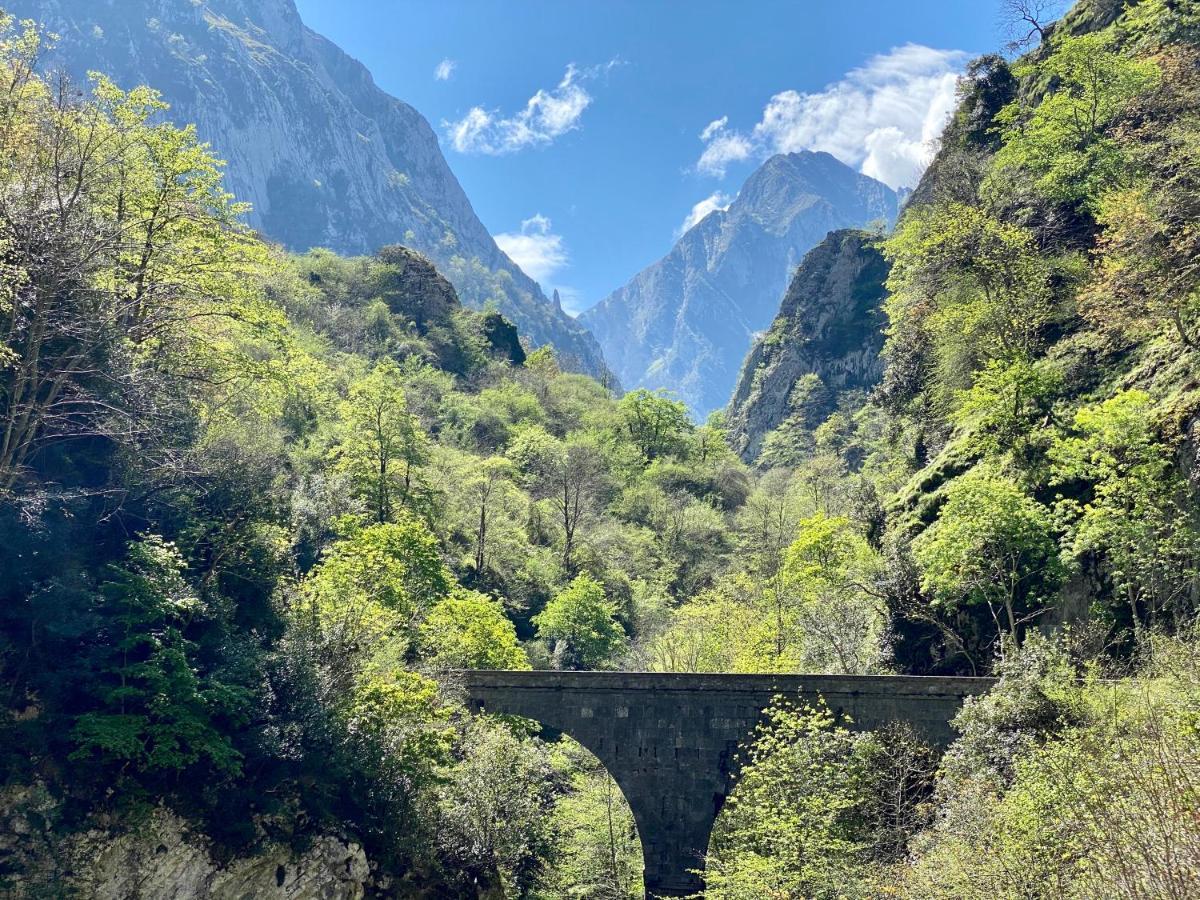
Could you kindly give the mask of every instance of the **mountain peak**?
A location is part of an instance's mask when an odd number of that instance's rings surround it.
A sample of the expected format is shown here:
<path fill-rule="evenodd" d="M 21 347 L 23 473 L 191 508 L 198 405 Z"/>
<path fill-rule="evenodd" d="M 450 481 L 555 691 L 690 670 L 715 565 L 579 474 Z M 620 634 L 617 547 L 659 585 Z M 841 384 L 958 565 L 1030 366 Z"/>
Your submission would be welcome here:
<path fill-rule="evenodd" d="M 767 174 L 780 170 L 786 170 L 795 173 L 809 173 L 845 170 L 858 175 L 857 171 L 830 153 L 805 149 L 803 150 L 777 153 L 768 158 L 750 177 L 761 174 Z"/>
<path fill-rule="evenodd" d="M 699 418 L 726 405 L 754 336 L 771 324 L 792 272 L 806 253 L 834 229 L 863 227 L 880 219 L 893 221 L 898 211 L 897 195 L 891 189 L 823 152 L 803 151 L 772 156 L 750 175 L 727 210 L 711 214 L 683 235 L 668 254 L 579 318 L 598 338 L 609 362 L 626 387 L 668 388 L 679 394 Z"/>
<path fill-rule="evenodd" d="M 768 158 L 760 168 L 768 168 L 781 165 L 794 165 L 807 161 L 824 161 L 844 165 L 841 161 L 828 152 L 805 149 L 797 151 L 779 152 Z"/>

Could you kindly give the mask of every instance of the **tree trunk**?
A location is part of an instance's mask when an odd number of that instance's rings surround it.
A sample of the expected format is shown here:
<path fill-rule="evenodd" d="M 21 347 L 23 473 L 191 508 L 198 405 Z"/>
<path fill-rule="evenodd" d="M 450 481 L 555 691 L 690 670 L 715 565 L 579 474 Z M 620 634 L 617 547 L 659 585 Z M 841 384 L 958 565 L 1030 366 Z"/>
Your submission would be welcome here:
<path fill-rule="evenodd" d="M 477 544 L 476 563 L 475 565 L 477 574 L 482 574 L 485 560 L 485 547 L 487 523 L 486 514 L 486 502 L 481 502 Z"/>

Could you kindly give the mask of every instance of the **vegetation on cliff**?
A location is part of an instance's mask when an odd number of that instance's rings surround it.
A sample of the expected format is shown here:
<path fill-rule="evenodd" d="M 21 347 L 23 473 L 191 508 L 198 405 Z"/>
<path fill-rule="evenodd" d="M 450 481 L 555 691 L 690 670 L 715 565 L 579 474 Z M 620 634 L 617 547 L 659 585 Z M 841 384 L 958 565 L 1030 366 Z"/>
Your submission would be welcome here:
<path fill-rule="evenodd" d="M 833 393 L 815 371 L 801 374 L 754 470 L 732 452 L 720 414 L 697 427 L 673 398 L 641 389 L 619 398 L 589 377 L 564 372 L 548 348 L 529 352 L 497 312 L 469 312 L 427 259 L 400 246 L 352 260 L 320 250 L 293 257 L 253 235 L 195 131 L 158 124 L 159 97 L 97 78 L 86 95 L 35 72 L 38 31 L 3 19 L 0 107 L 0 660 L 5 817 L 29 839 L 0 842 L 0 878 L 16 890 L 89 891 L 70 841 L 85 831 L 131 832 L 166 809 L 206 835 L 218 862 L 284 846 L 299 854 L 331 833 L 361 843 L 373 867 L 362 883 L 382 896 L 631 897 L 640 891 L 635 827 L 615 785 L 577 745 L 542 739 L 528 723 L 468 717 L 450 670 L 462 667 L 624 667 L 668 671 L 995 672 L 1000 687 L 963 709 L 958 740 L 940 760 L 903 731 L 855 736 L 825 710 L 779 706 L 744 753 L 743 779 L 713 837 L 709 897 L 1191 896 L 1197 889 L 1197 706 L 1196 299 L 1198 14 L 1169 0 L 1081 3 L 1021 61 L 989 57 L 973 64 L 938 158 L 893 235 L 878 239 L 889 266 L 882 382 Z"/>
<path fill-rule="evenodd" d="M 760 441 L 760 466 L 787 464 L 794 492 L 826 478 L 827 513 L 855 516 L 877 552 L 877 577 L 854 583 L 886 609 L 891 665 L 908 672 L 997 672 L 1003 681 L 990 696 L 967 704 L 957 723 L 961 736 L 936 768 L 922 760 L 888 783 L 911 783 L 900 856 L 874 829 L 870 806 L 879 791 L 854 782 L 888 768 L 861 762 L 871 739 L 843 736 L 836 763 L 843 780 L 821 782 L 838 723 L 811 738 L 820 710 L 780 724 L 754 746 L 742 792 L 763 783 L 821 785 L 821 797 L 798 796 L 775 808 L 783 787 L 729 813 L 714 864 L 716 896 L 804 896 L 1008 897 L 1193 896 L 1197 891 L 1196 777 L 1200 763 L 1193 727 L 1197 701 L 1194 645 L 1200 539 L 1195 473 L 1198 384 L 1194 339 L 1193 220 L 1199 21 L 1190 4 L 1085 2 L 1044 31 L 1041 44 L 1015 63 L 994 55 L 972 63 L 938 156 L 893 234 L 879 243 L 890 264 L 883 382 L 867 402 L 842 401 L 823 422 L 806 420 L 806 410 L 834 407 L 830 388 L 812 373 L 794 377 L 791 417 Z M 813 861 L 800 836 L 830 851 Z M 779 842 L 777 824 L 792 819 Z"/>

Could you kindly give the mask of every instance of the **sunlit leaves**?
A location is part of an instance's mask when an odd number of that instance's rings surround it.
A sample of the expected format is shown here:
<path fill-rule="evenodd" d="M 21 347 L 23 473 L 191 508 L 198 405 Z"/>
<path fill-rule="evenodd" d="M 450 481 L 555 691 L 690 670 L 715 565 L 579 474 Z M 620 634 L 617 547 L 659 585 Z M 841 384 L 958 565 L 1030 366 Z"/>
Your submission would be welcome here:
<path fill-rule="evenodd" d="M 1073 433 L 1062 437 L 1051 450 L 1058 484 L 1091 484 L 1090 494 L 1078 499 L 1062 499 L 1058 508 L 1067 529 L 1067 550 L 1078 560 L 1093 554 L 1107 562 L 1114 586 L 1127 604 L 1135 632 L 1167 612 L 1180 617 L 1195 586 L 1195 571 L 1200 548 L 1200 524 L 1197 520 L 1194 493 L 1178 471 L 1170 450 L 1157 439 L 1152 424 L 1153 409 L 1150 397 L 1142 391 L 1125 391 L 1097 405 L 1085 406 L 1076 413 Z"/>
<path fill-rule="evenodd" d="M 603 586 L 587 575 L 579 575 L 534 618 L 539 637 L 548 642 L 563 668 L 598 669 L 610 663 L 626 647 L 626 634 L 616 618 L 616 606 L 605 597 Z"/>
<path fill-rule="evenodd" d="M 1033 619 L 1063 579 L 1050 511 L 1026 494 L 1016 483 L 996 473 L 981 471 L 964 476 L 952 485 L 935 521 L 913 545 L 923 572 L 922 584 L 935 603 L 948 608 L 978 604 L 989 608 L 997 626 L 1017 638 L 1019 627 Z"/>
<path fill-rule="evenodd" d="M 420 628 L 420 647 L 427 664 L 435 670 L 456 669 L 529 669 L 529 660 L 518 642 L 515 629 L 500 603 L 476 592 L 461 591 L 435 604 Z"/>
<path fill-rule="evenodd" d="M 1128 58 L 1114 44 L 1111 33 L 1055 36 L 1052 52 L 1039 62 L 1017 66 L 1015 74 L 1046 88 L 1048 93 L 1030 92 L 1032 99 L 1017 99 L 996 117 L 1002 130 L 1003 145 L 996 159 L 993 177 L 999 186 L 1014 168 L 1033 172 L 1038 188 L 1051 199 L 1064 202 L 1094 202 L 1102 192 L 1120 183 L 1128 171 L 1123 153 L 1106 129 L 1129 108 L 1132 100 L 1155 86 L 1160 73 L 1153 62 Z"/>

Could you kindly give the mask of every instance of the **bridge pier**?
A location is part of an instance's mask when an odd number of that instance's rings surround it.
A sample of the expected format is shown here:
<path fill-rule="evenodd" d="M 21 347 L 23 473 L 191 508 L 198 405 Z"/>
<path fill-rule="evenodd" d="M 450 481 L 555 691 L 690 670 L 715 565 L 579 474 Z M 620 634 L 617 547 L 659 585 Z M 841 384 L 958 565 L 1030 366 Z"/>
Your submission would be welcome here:
<path fill-rule="evenodd" d="M 920 735 L 935 745 L 946 745 L 953 735 L 948 724 L 965 697 L 988 691 L 993 679 L 887 676 L 704 675 L 603 672 L 549 672 L 469 671 L 461 673 L 470 703 L 479 711 L 523 716 L 570 735 L 599 758 L 623 792 L 634 814 L 642 843 L 647 897 L 685 897 L 703 891 L 702 871 L 712 825 L 736 779 L 737 747 L 749 736 L 775 697 L 814 704 L 823 699 L 833 712 L 851 717 L 850 727 L 867 730 L 895 721 L 908 721 Z"/>
<path fill-rule="evenodd" d="M 713 809 L 724 797 L 717 798 L 711 794 L 694 796 L 663 797 L 665 809 L 638 822 L 639 834 L 643 835 L 644 883 L 647 897 L 675 898 L 694 896 L 702 891 L 704 886 L 701 874 L 710 834 L 719 809 Z"/>

